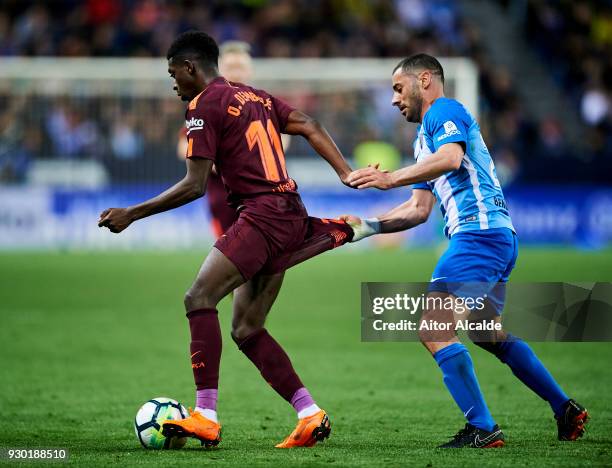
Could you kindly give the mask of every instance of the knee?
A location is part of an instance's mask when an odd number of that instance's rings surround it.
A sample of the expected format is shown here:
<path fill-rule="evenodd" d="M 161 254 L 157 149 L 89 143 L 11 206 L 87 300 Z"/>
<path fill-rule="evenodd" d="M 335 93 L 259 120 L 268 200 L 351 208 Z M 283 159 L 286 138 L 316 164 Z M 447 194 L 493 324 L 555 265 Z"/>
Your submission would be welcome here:
<path fill-rule="evenodd" d="M 419 326 L 418 335 L 420 342 L 425 345 L 429 342 L 430 338 L 430 333 L 422 329 L 423 328 Z"/>
<path fill-rule="evenodd" d="M 418 336 L 421 343 L 430 349 L 430 345 L 434 345 L 434 349 L 436 343 L 449 342 L 456 339 L 456 334 L 452 320 L 443 318 L 438 318 L 436 314 L 427 314 L 422 317 L 419 323 L 418 332 Z"/>
<path fill-rule="evenodd" d="M 483 332 L 468 332 L 468 336 L 475 345 L 494 355 L 504 363 L 504 351 L 509 337 L 503 332 L 499 332 L 492 334 L 483 335 Z"/>
<path fill-rule="evenodd" d="M 436 347 L 435 338 L 432 337 L 431 331 L 424 330 L 419 325 L 418 336 L 420 341 L 424 346 L 428 350 L 433 357 L 436 351 Z"/>
<path fill-rule="evenodd" d="M 468 330 L 467 333 L 468 338 L 476 345 L 480 347 L 485 347 L 482 345 L 496 341 L 494 336 L 487 332 L 471 330 Z"/>
<path fill-rule="evenodd" d="M 194 306 L 195 302 L 196 302 L 194 293 L 193 288 L 191 288 L 185 293 L 184 298 L 184 302 L 185 310 L 189 312 L 189 311 L 197 309 Z"/>
<path fill-rule="evenodd" d="M 232 325 L 231 334 L 233 339 L 238 345 L 249 336 L 263 328 L 260 325 L 247 320 L 233 320 Z"/>
<path fill-rule="evenodd" d="M 205 289 L 199 286 L 194 284 L 184 295 L 184 305 L 187 312 L 198 309 L 205 308 L 215 308 L 218 302 L 213 299 L 210 294 L 207 293 Z"/>
<path fill-rule="evenodd" d="M 500 343 L 498 342 L 484 341 L 480 341 L 476 340 L 470 336 L 470 338 L 475 345 L 494 355 L 499 357 L 500 351 Z"/>

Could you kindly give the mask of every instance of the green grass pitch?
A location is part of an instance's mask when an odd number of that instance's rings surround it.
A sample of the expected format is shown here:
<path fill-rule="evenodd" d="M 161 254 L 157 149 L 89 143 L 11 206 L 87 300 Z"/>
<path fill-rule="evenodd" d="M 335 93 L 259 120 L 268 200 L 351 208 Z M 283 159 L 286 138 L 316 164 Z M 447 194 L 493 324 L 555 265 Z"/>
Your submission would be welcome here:
<path fill-rule="evenodd" d="M 183 451 L 147 451 L 141 448 L 131 426 L 138 406 L 151 397 L 170 396 L 192 406 L 194 391 L 188 353 L 188 329 L 181 301 L 204 255 L 200 252 L 164 253 L 7 253 L 0 255 L 0 447 L 65 447 L 71 451 L 70 463 L 91 466 L 194 466 L 203 464 L 230 466 L 479 466 L 524 465 L 541 466 L 612 465 L 612 408 L 610 404 L 612 343 L 584 344 L 541 343 L 532 345 L 568 393 L 587 406 L 593 416 L 585 438 L 573 444 L 556 441 L 556 428 L 549 407 L 521 385 L 506 367 L 480 349 L 471 348 L 479 380 L 493 414 L 507 436 L 505 449 L 445 451 L 434 448 L 463 426 L 463 418 L 443 386 L 439 369 L 423 348 L 417 343 L 360 343 L 360 281 L 427 281 L 435 261 L 436 251 L 341 252 L 327 254 L 290 270 L 267 327 L 284 346 L 303 380 L 319 404 L 329 412 L 333 426 L 331 439 L 313 449 L 281 451 L 272 447 L 294 428 L 295 418 L 292 408 L 273 392 L 235 346 L 229 335 L 230 304 L 227 299 L 219 306 L 225 343 L 221 371 L 219 410 L 225 437 L 217 450 L 203 450 L 192 440 Z M 612 280 L 612 253 L 523 249 L 513 279 L 527 281 Z"/>

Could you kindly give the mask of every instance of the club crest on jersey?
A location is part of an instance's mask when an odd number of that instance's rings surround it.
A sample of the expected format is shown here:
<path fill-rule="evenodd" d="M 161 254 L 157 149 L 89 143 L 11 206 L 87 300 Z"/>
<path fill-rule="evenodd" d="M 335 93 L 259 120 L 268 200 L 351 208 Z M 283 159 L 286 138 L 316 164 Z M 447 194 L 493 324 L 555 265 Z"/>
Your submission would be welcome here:
<path fill-rule="evenodd" d="M 454 122 L 450 121 L 446 121 L 443 125 L 445 132 L 445 133 L 437 138 L 437 141 L 440 141 L 451 136 L 460 134 L 459 129 L 458 131 L 457 127 Z"/>
<path fill-rule="evenodd" d="M 188 133 L 192 131 L 199 130 L 203 129 L 204 124 L 204 120 L 199 118 L 192 117 L 190 120 L 186 120 L 185 124 L 187 129 Z"/>

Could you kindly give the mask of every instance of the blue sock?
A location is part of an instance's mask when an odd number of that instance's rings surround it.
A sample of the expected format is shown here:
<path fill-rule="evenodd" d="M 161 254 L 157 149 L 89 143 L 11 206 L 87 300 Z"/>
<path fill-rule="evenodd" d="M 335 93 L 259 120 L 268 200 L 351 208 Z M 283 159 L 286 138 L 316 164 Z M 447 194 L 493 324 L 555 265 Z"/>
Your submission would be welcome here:
<path fill-rule="evenodd" d="M 475 375 L 471 358 L 466 347 L 460 343 L 454 343 L 435 353 L 433 357 L 441 368 L 446 386 L 469 423 L 483 430 L 491 431 L 495 425 L 494 421 L 485 402 Z"/>
<path fill-rule="evenodd" d="M 515 376 L 521 380 L 525 385 L 543 399 L 549 403 L 555 415 L 562 415 L 564 407 L 569 398 L 564 392 L 527 343 L 520 339 L 508 333 L 507 340 L 503 342 L 499 342 L 495 354 L 499 359 L 510 367 Z"/>

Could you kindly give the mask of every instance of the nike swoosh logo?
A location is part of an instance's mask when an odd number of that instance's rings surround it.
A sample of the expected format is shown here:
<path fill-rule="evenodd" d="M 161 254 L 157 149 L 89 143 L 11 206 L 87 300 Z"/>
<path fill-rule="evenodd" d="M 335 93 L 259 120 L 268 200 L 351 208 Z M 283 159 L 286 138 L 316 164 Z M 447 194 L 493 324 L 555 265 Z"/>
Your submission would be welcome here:
<path fill-rule="evenodd" d="M 466 417 L 466 419 L 468 415 L 474 407 L 473 405 L 472 407 L 467 410 L 468 411 L 464 413 L 464 417 Z"/>
<path fill-rule="evenodd" d="M 197 355 L 197 354 L 201 352 L 202 351 L 197 351 L 191 355 L 191 359 L 192 358 Z"/>
<path fill-rule="evenodd" d="M 502 430 L 499 430 L 482 439 L 480 439 L 479 434 L 476 434 L 476 436 L 474 440 L 474 445 L 477 447 L 482 447 L 486 445 L 491 442 L 494 438 L 498 436 L 501 431 Z"/>
<path fill-rule="evenodd" d="M 446 276 L 442 276 L 442 277 L 431 278 L 431 282 L 433 282 L 438 281 L 438 280 L 447 278 Z"/>

